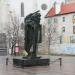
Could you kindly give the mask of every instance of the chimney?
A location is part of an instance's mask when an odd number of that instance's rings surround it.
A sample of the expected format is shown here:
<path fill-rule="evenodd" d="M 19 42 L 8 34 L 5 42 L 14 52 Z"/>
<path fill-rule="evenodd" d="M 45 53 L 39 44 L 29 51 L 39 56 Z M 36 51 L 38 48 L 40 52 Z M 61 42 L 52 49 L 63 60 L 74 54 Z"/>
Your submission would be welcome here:
<path fill-rule="evenodd" d="M 55 11 L 56 14 L 59 14 L 61 8 L 60 7 L 61 3 L 55 1 L 54 3 Z"/>
<path fill-rule="evenodd" d="M 66 3 L 62 2 L 61 5 L 62 6 Z"/>
<path fill-rule="evenodd" d="M 62 6 L 65 5 L 65 2 L 62 2 L 60 7 L 62 11 Z"/>
<path fill-rule="evenodd" d="M 54 3 L 54 7 L 56 7 L 56 0 Z"/>

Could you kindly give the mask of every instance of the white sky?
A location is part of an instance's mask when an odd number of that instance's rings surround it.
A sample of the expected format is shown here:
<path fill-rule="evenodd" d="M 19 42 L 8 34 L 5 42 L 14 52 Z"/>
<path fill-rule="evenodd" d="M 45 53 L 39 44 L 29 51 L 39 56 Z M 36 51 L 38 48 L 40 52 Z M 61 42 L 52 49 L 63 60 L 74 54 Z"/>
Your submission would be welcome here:
<path fill-rule="evenodd" d="M 12 9 L 10 10 L 15 9 L 15 10 L 18 14 L 20 11 L 20 3 L 22 2 L 23 1 L 25 5 L 24 4 L 25 8 L 25 15 L 29 14 L 30 13 L 36 11 L 34 10 L 39 10 L 40 9 L 42 13 L 43 15 L 43 13 L 47 13 L 50 8 L 51 8 L 53 3 L 54 3 L 55 0 L 8 0 L 10 1 L 11 8 Z M 42 12 L 41 7 L 42 4 L 47 4 L 48 8 L 47 6 L 47 10 L 43 10 Z M 65 1 L 63 0 L 56 0 L 56 1 L 60 3 L 61 1 Z M 16 9 L 17 9 L 17 10 L 16 11 Z M 21 2 L 20 2 L 20 1 L 21 1 Z"/>
<path fill-rule="evenodd" d="M 25 10 L 24 9 L 25 13 L 24 12 L 25 16 L 37 10 L 41 10 L 40 11 L 43 19 L 52 6 L 55 0 L 9 0 L 10 4 L 9 2 L 10 6 L 11 11 L 12 10 L 16 10 L 15 11 L 20 17 L 21 11 L 20 13 L 21 9 L 21 2 L 24 2 L 24 6 Z M 47 10 L 42 10 L 41 7 L 42 4 L 46 4 L 47 6 Z M 59 6 L 62 1 L 65 1 L 63 0 L 56 0 L 58 3 L 58 7 L 57 5 L 58 10 L 56 11 L 59 11 Z"/>

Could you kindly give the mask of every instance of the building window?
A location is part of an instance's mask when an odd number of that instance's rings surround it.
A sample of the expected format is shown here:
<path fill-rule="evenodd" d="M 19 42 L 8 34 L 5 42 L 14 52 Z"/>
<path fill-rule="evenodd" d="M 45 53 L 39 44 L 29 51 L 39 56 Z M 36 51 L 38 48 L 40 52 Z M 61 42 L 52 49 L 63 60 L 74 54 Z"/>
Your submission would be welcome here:
<path fill-rule="evenodd" d="M 75 36 L 70 36 L 70 43 L 75 43 Z"/>
<path fill-rule="evenodd" d="M 57 18 L 54 18 L 54 23 L 57 23 Z"/>
<path fill-rule="evenodd" d="M 75 34 L 75 26 L 73 26 L 73 34 Z"/>
<path fill-rule="evenodd" d="M 75 15 L 73 15 L 73 19 L 72 20 L 73 24 L 75 24 Z"/>
<path fill-rule="evenodd" d="M 60 44 L 62 44 L 62 36 L 58 37 L 60 38 Z"/>
<path fill-rule="evenodd" d="M 63 22 L 65 22 L 65 17 L 62 18 Z"/>
<path fill-rule="evenodd" d="M 46 4 L 42 4 L 41 7 L 42 10 L 46 10 L 47 9 L 47 5 Z"/>
<path fill-rule="evenodd" d="M 24 3 L 22 1 L 21 6 L 21 17 L 24 17 Z"/>
<path fill-rule="evenodd" d="M 51 24 L 51 19 L 48 19 L 48 24 Z"/>
<path fill-rule="evenodd" d="M 65 32 L 65 27 L 62 27 L 62 32 Z"/>

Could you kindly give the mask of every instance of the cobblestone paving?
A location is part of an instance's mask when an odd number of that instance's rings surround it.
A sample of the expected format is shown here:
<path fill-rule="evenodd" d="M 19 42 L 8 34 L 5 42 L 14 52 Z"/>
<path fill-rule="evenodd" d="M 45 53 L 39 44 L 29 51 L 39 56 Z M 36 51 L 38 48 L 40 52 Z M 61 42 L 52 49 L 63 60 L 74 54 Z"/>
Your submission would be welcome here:
<path fill-rule="evenodd" d="M 9 63 L 7 67 L 5 63 L 5 58 L 7 57 L 4 57 L 0 56 L 0 75 L 75 75 L 75 57 L 70 57 L 72 56 L 69 57 L 65 56 L 61 56 L 63 61 L 62 60 L 62 65 L 60 68 L 59 61 L 56 62 L 51 64 L 48 66 L 44 66 L 30 67 L 25 67 L 24 69 L 16 67 L 13 66 L 12 62 L 12 58 L 9 59 Z M 50 58 L 52 59 L 50 60 L 56 59 L 54 58 L 59 58 L 54 56 Z"/>

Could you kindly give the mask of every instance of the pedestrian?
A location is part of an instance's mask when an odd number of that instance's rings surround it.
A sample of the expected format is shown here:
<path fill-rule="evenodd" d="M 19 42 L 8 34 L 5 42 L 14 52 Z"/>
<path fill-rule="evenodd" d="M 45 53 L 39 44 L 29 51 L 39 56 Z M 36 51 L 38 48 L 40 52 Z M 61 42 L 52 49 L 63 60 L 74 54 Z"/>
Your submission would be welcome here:
<path fill-rule="evenodd" d="M 7 56 L 6 61 L 6 65 L 8 65 L 9 59 Z"/>

